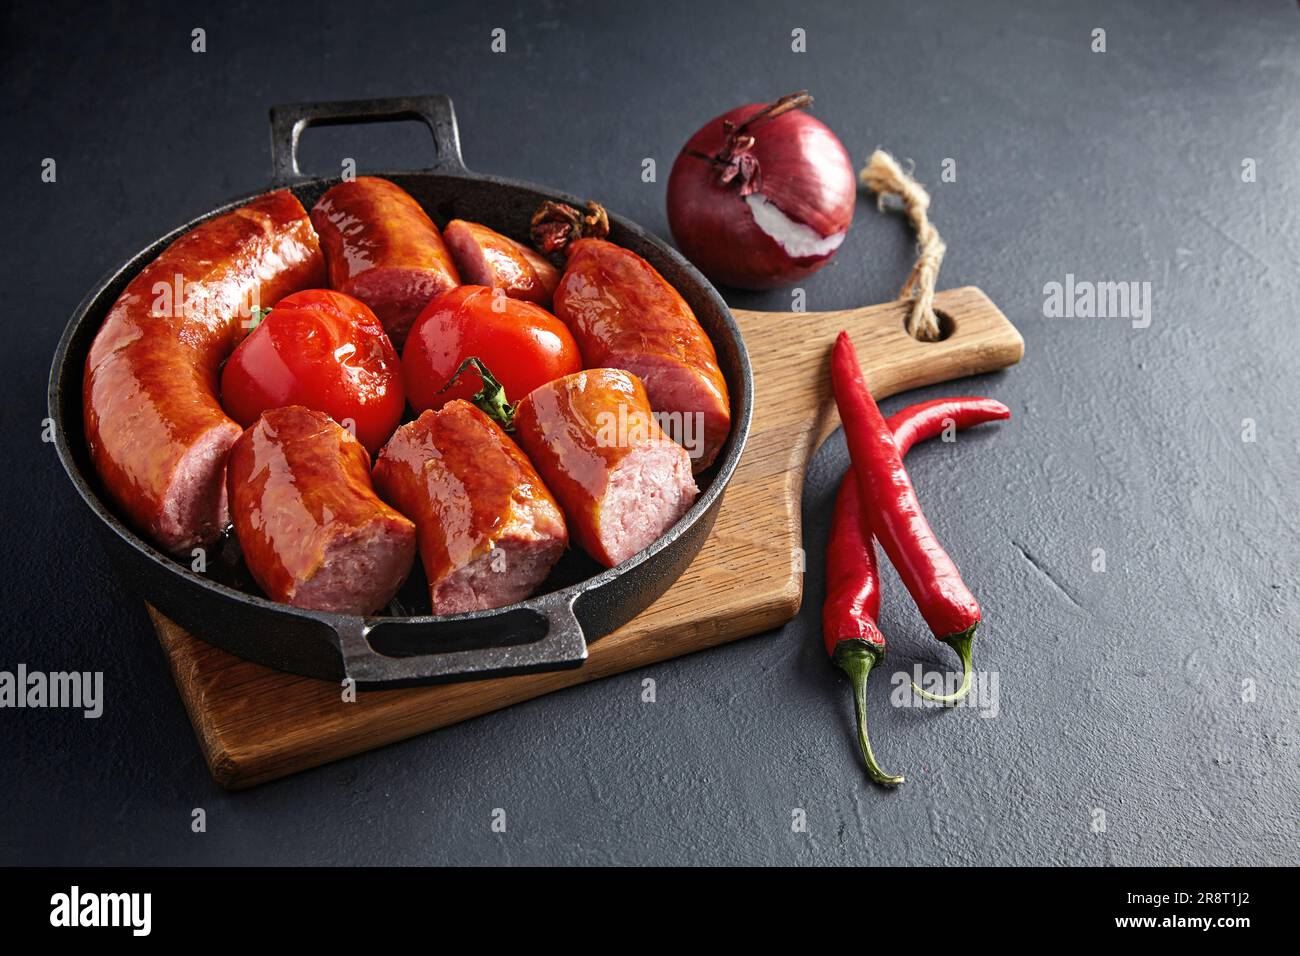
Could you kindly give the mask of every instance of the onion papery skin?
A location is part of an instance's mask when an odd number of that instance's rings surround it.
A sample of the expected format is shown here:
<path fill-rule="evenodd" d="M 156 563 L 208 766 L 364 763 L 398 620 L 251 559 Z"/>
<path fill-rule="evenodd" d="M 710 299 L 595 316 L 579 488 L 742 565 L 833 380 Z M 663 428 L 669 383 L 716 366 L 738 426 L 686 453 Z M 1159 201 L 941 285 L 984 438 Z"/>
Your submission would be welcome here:
<path fill-rule="evenodd" d="M 794 257 L 757 224 L 738 180 L 720 183 L 717 167 L 699 155 L 716 156 L 727 142 L 724 120 L 740 125 L 768 104 L 757 103 L 736 108 L 710 121 L 688 141 L 674 163 L 668 182 L 667 207 L 670 229 L 681 252 L 712 281 L 737 288 L 759 290 L 786 286 L 821 269 L 835 254 L 835 249 L 821 255 Z M 803 110 L 792 110 L 751 128 L 755 141 L 749 152 L 758 160 L 760 175 L 758 192 L 788 218 L 809 227 L 824 238 L 848 232 L 856 202 L 856 177 L 844 145 L 826 125 Z"/>

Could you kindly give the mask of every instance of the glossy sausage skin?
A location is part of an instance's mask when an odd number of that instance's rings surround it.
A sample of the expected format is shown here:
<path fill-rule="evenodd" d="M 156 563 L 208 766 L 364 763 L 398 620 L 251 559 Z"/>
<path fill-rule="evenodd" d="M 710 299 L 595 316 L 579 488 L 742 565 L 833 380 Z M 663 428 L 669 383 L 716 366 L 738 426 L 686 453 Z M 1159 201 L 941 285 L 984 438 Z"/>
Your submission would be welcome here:
<path fill-rule="evenodd" d="M 230 451 L 227 475 L 232 517 L 246 565 L 256 581 L 272 600 L 312 609 L 365 615 L 386 606 L 405 580 L 414 562 L 416 542 L 415 525 L 377 497 L 372 485 L 369 455 L 357 439 L 323 413 L 300 406 L 288 406 L 265 411 Z"/>
<path fill-rule="evenodd" d="M 661 424 L 691 451 L 693 470 L 699 472 L 712 463 L 728 436 L 731 417 L 727 386 L 718 365 L 713 345 L 684 299 L 649 263 L 634 253 L 605 240 L 583 239 L 571 245 L 567 265 L 554 296 L 554 313 L 572 329 L 586 366 L 623 368 L 637 375 L 644 383 L 652 408 L 661 415 Z"/>
<path fill-rule="evenodd" d="M 372 177 L 359 177 L 330 188 L 314 206 L 310 216 L 321 239 L 328 265 L 330 287 L 361 300 L 377 314 L 395 347 L 400 350 L 413 320 L 433 297 L 461 284 L 457 269 L 436 225 L 410 195 L 389 180 Z"/>
<path fill-rule="evenodd" d="M 560 507 L 526 457 L 497 424 L 469 402 L 454 400 L 438 410 L 425 410 L 417 420 L 399 428 L 382 452 L 374 468 L 374 482 L 381 495 L 417 525 L 422 562 L 428 579 L 433 613 L 448 614 L 500 607 L 525 599 L 544 580 L 567 546 L 568 534 Z"/>
<path fill-rule="evenodd" d="M 135 527 L 162 549 L 177 553 L 214 542 L 229 521 L 224 476 L 226 454 L 243 430 L 224 413 L 218 399 L 218 368 L 245 333 L 253 305 L 269 306 L 290 293 L 323 283 L 325 272 L 319 242 L 303 207 L 289 191 L 276 191 L 204 223 L 179 238 L 133 279 L 108 313 L 88 353 L 83 382 L 85 434 L 93 464 L 109 496 Z"/>
<path fill-rule="evenodd" d="M 532 391 L 520 402 L 514 418 L 515 436 L 563 507 L 573 536 L 592 558 L 605 566 L 614 567 L 654 542 L 687 511 L 697 495 L 687 451 L 658 428 L 643 385 L 632 373 L 619 369 L 589 369 L 556 380 Z"/>
<path fill-rule="evenodd" d="M 443 234 L 464 283 L 502 289 L 508 297 L 533 302 L 548 308 L 560 277 L 558 270 L 539 254 L 518 242 L 483 225 L 462 220 L 452 220 L 446 227 Z"/>

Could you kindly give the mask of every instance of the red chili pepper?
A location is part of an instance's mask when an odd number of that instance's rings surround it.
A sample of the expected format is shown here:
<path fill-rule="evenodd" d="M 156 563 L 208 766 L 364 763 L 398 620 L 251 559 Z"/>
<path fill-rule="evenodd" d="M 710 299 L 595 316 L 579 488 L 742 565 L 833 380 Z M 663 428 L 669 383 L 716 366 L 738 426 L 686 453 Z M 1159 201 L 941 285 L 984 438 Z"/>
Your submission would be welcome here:
<path fill-rule="evenodd" d="M 860 745 L 871 780 L 892 787 L 904 782 L 904 778 L 883 772 L 875 759 L 867 732 L 865 691 L 870 670 L 885 654 L 885 640 L 876 623 L 880 604 L 878 567 L 855 471 L 851 465 L 842 480 L 837 493 L 827 554 L 827 591 L 823 609 L 823 635 L 826 648 L 834 663 L 846 672 L 853 684 Z M 984 398 L 965 397 L 935 400 L 907 407 L 886 420 L 900 459 L 918 442 L 939 435 L 949 424 L 958 429 L 1010 417 L 1010 410 L 1000 402 Z"/>
<path fill-rule="evenodd" d="M 916 688 L 925 698 L 947 702 L 957 702 L 969 692 L 972 673 L 971 646 L 981 615 L 979 604 L 964 584 L 954 563 L 939 543 L 926 520 L 891 433 L 865 383 L 853 344 L 846 331 L 839 334 L 832 355 L 832 382 L 851 457 L 864 500 L 871 527 L 934 635 L 957 651 L 963 666 L 962 684 L 953 695 L 934 695 Z"/>
<path fill-rule="evenodd" d="M 1005 404 L 992 399 L 977 397 L 953 397 L 933 400 L 909 406 L 889 417 L 885 423 L 892 435 L 901 460 L 916 443 L 936 436 L 951 424 L 957 431 L 991 421 L 1010 419 L 1011 411 Z"/>

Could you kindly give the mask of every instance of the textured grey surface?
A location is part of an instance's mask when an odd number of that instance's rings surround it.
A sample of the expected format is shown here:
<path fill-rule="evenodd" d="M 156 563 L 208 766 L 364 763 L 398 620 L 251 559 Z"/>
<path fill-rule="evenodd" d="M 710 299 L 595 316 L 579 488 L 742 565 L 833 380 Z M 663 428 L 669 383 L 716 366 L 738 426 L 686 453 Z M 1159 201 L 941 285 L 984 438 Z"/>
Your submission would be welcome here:
<path fill-rule="evenodd" d="M 1295 312 L 1300 273 L 1300 11 L 1280 3 L 1069 4 L 744 4 L 745 13 L 704 4 L 464 5 L 461 11 L 319 3 L 279 12 L 248 2 L 205 13 L 60 14 L 44 4 L 8 5 L 0 41 L 5 177 L 12 216 L 3 243 L 9 319 L 3 361 L 5 626 L 0 668 L 103 669 L 108 703 L 97 722 L 59 711 L 0 711 L 0 862 L 121 863 L 1296 863 L 1300 459 Z M 833 487 L 847 460 L 839 434 L 816 457 L 803 498 L 809 569 L 803 613 L 784 630 L 575 689 L 242 794 L 221 793 L 210 782 L 142 608 L 99 556 L 90 521 L 40 438 L 45 372 L 66 316 L 101 273 L 178 222 L 269 181 L 266 110 L 270 103 L 442 91 L 455 98 L 469 166 L 591 195 L 664 235 L 664 179 L 678 147 L 703 121 L 733 105 L 805 87 L 858 162 L 878 145 L 915 160 L 949 250 L 940 285 L 981 285 L 1025 334 L 1025 362 L 1009 372 L 892 399 L 888 412 L 915 398 L 980 392 L 1010 404 L 1015 420 L 912 452 L 911 471 L 934 524 L 986 609 L 976 661 L 999 676 L 998 716 L 888 707 L 888 674 L 943 659 L 890 570 L 882 619 L 894 652 L 872 684 L 873 736 L 883 761 L 910 779 L 892 794 L 864 782 L 850 734 L 850 690 L 819 649 L 820 565 Z M 805 285 L 811 311 L 890 299 L 910 265 L 911 241 L 901 221 L 862 203 L 839 259 Z M 1065 278 L 1152 283 L 1153 322 L 1043 318 L 1043 285 Z M 399 126 L 309 132 L 304 162 L 323 172 L 347 154 L 372 167 L 421 163 L 425 133 Z M 787 293 L 729 296 L 733 306 L 788 308 Z M 642 158 L 658 160 L 659 183 L 641 183 Z M 207 29 L 207 53 L 190 53 L 192 28 Z M 45 156 L 58 160 L 57 184 L 39 181 Z M 807 54 L 790 52 L 792 28 L 807 30 Z M 507 53 L 489 52 L 492 28 L 506 29 Z M 207 833 L 190 832 L 192 808 L 206 808 Z M 957 159 L 957 182 L 938 181 L 945 157 Z M 640 703 L 644 678 L 657 681 L 657 704 Z M 792 809 L 807 811 L 807 833 L 791 832 Z M 507 810 L 507 833 L 489 829 L 496 807 Z M 1090 52 L 1095 27 L 1106 29 L 1107 52 Z M 1240 179 L 1245 157 L 1257 160 L 1257 182 Z M 1092 571 L 1093 549 L 1106 550 L 1106 573 Z M 1240 440 L 1245 418 L 1256 421 L 1257 441 Z"/>

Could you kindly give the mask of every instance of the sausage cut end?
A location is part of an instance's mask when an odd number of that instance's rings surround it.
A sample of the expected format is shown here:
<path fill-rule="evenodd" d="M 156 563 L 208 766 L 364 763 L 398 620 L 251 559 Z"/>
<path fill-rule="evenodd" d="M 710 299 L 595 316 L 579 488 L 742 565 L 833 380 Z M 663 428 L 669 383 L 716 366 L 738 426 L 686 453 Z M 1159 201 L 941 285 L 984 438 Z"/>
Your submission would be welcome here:
<path fill-rule="evenodd" d="M 391 601 L 404 582 L 412 566 L 415 553 L 415 535 L 409 524 L 377 515 L 370 524 L 346 529 L 335 535 L 323 546 L 320 565 L 311 576 L 297 585 L 288 600 L 293 605 L 310 609 L 341 613 L 369 613 L 384 607 Z"/>
<path fill-rule="evenodd" d="M 434 614 L 451 614 L 502 607 L 526 599 L 546 578 L 566 548 L 567 536 L 557 514 L 520 515 L 507 535 L 495 541 L 492 549 L 452 572 L 430 589 Z M 539 523 L 543 525 L 543 531 L 536 528 Z"/>
<path fill-rule="evenodd" d="M 689 456 L 681 446 L 665 437 L 633 448 L 611 472 L 599 511 L 600 516 L 597 529 L 601 550 L 605 553 L 611 566 L 619 564 L 651 545 L 677 522 L 689 509 L 699 493 L 693 479 Z"/>
<path fill-rule="evenodd" d="M 227 420 L 213 426 L 181 451 L 165 489 L 153 536 L 164 549 L 172 553 L 180 553 L 216 539 L 230 522 L 224 466 L 229 452 L 242 433 L 242 429 L 233 421 Z"/>

